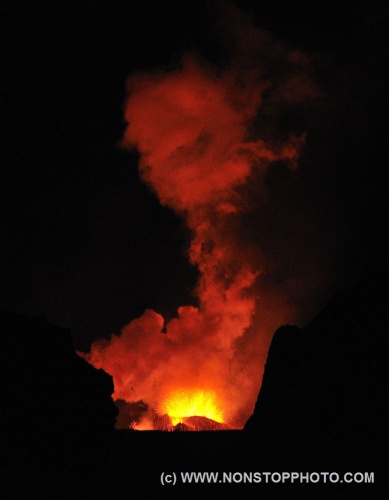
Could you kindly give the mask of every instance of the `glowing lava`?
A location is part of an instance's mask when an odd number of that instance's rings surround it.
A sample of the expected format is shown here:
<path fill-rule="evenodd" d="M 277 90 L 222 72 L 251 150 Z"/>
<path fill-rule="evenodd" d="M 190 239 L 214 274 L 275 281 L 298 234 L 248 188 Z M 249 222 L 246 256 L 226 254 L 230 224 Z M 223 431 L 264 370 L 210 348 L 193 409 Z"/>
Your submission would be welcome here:
<path fill-rule="evenodd" d="M 212 391 L 208 390 L 177 390 L 173 392 L 160 404 L 159 413 L 169 415 L 173 425 L 176 425 L 183 422 L 185 418 L 199 416 L 207 418 L 220 423 L 223 423 L 223 413 L 218 403 L 216 394 Z"/>

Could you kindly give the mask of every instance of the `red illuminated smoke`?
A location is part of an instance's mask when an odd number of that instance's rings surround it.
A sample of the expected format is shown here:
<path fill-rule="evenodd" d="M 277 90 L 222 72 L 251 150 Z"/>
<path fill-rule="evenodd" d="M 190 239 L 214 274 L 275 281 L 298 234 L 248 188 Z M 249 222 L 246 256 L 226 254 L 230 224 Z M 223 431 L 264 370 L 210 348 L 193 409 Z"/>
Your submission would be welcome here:
<path fill-rule="evenodd" d="M 140 155 L 139 169 L 142 180 L 153 189 L 162 204 L 170 207 L 182 217 L 193 235 L 188 254 L 191 263 L 197 266 L 200 276 L 196 289 L 199 307 L 183 306 L 178 309 L 177 316 L 166 325 L 166 333 L 162 333 L 165 319 L 151 309 L 124 327 L 120 335 L 94 343 L 85 358 L 96 367 L 101 368 L 113 376 L 115 388 L 114 398 L 130 402 L 143 401 L 149 408 L 138 425 L 142 428 L 155 428 L 154 415 L 162 414 L 173 393 L 212 393 L 217 400 L 215 404 L 223 422 L 240 429 L 252 412 L 261 380 L 263 365 L 271 334 L 277 326 L 293 317 L 293 312 L 280 298 L 259 293 L 265 255 L 253 245 L 242 245 L 236 231 L 242 214 L 251 210 L 243 194 L 245 186 L 252 182 L 258 183 L 272 162 L 280 161 L 295 169 L 305 136 L 278 132 L 274 123 L 264 139 L 257 132 L 262 129 L 261 114 L 263 109 L 268 123 L 273 110 L 314 96 L 318 93 L 306 74 L 306 59 L 301 54 L 289 51 L 263 34 L 257 34 L 258 47 L 253 64 L 233 62 L 228 69 L 218 71 L 200 61 L 193 55 L 185 57 L 180 67 L 169 71 L 132 75 L 127 82 L 128 94 L 125 107 L 125 118 L 128 124 L 121 145 L 129 149 L 136 148 Z M 255 45 L 251 38 L 243 47 Z"/>

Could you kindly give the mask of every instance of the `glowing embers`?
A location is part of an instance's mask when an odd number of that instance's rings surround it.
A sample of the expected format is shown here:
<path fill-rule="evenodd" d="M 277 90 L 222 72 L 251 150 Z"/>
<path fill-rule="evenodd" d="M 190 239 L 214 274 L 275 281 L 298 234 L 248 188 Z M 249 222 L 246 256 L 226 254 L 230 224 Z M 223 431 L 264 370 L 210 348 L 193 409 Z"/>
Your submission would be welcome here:
<path fill-rule="evenodd" d="M 180 423 L 185 423 L 185 420 L 190 417 L 205 417 L 219 423 L 223 423 L 223 412 L 218 402 L 216 394 L 210 390 L 195 390 L 176 390 L 170 393 L 160 404 L 159 413 L 168 415 L 172 421 L 173 427 Z"/>

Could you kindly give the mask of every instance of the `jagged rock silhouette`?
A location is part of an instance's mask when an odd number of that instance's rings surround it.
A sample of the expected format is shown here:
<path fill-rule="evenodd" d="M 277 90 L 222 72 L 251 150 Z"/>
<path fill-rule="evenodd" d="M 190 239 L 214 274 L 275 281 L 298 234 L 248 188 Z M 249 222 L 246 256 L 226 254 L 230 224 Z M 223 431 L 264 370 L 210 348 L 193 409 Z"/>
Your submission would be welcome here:
<path fill-rule="evenodd" d="M 375 472 L 377 484 L 349 486 L 346 492 L 359 498 L 378 498 L 385 482 L 383 457 L 386 426 L 384 407 L 387 384 L 387 352 L 384 347 L 387 333 L 388 275 L 380 269 L 368 271 L 355 287 L 337 292 L 327 306 L 303 329 L 292 326 L 282 326 L 275 332 L 269 352 L 262 386 L 254 412 L 243 431 L 195 432 L 138 432 L 114 429 L 117 409 L 111 398 L 113 387 L 111 377 L 88 364 L 75 354 L 69 331 L 49 325 L 42 319 L 25 318 L 3 310 L 0 315 L 1 343 L 2 452 L 6 463 L 3 485 L 17 498 L 32 498 L 48 491 L 60 498 L 72 498 L 93 495 L 97 498 L 152 498 L 160 493 L 159 475 L 165 470 L 240 470 L 355 470 Z M 263 498 L 295 498 L 281 488 L 277 491 L 269 486 L 260 491 Z M 326 489 L 321 497 L 319 491 L 301 487 L 295 490 L 299 498 L 328 498 Z M 236 498 L 236 490 L 219 489 L 228 498 Z M 257 498 L 258 490 L 244 491 L 245 498 Z M 181 496 L 184 490 L 176 488 Z"/>

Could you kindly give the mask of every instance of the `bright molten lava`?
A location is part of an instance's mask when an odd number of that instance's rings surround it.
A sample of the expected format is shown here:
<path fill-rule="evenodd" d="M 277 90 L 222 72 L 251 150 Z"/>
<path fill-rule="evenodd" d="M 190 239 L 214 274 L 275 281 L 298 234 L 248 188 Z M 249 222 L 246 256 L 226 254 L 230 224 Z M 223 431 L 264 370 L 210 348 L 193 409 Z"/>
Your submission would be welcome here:
<path fill-rule="evenodd" d="M 217 401 L 217 396 L 213 391 L 203 390 L 176 390 L 168 395 L 168 397 L 161 402 L 159 409 L 159 413 L 163 414 L 167 414 L 170 418 L 174 426 L 183 422 L 186 417 L 202 416 L 220 423 L 223 423 L 223 413 Z"/>

